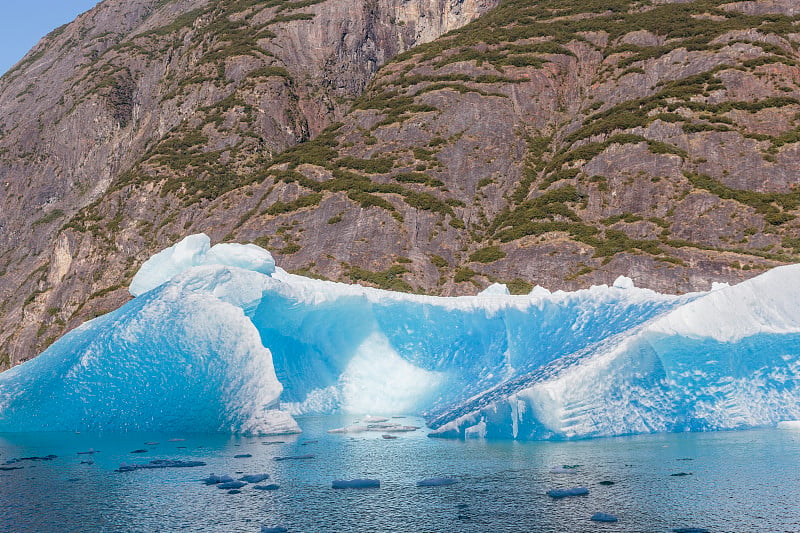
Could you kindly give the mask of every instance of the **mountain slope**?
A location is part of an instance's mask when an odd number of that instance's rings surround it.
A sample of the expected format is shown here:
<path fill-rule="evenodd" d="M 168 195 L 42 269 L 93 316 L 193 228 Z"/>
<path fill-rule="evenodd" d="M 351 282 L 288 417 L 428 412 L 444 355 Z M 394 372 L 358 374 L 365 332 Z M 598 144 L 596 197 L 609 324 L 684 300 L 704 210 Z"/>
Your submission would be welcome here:
<path fill-rule="evenodd" d="M 708 288 L 711 281 L 739 281 L 775 265 L 795 261 L 800 253 L 797 115 L 800 111 L 797 13 L 792 1 L 642 3 L 625 0 L 506 0 L 490 12 L 491 2 L 236 1 L 104 3 L 34 49 L 0 84 L 3 172 L 10 177 L 0 202 L 10 207 L 2 216 L 3 349 L 9 362 L 32 355 L 64 330 L 125 300 L 127 280 L 147 255 L 189 233 L 206 232 L 215 240 L 253 241 L 272 250 L 281 266 L 305 273 L 399 289 L 445 294 L 470 293 L 492 281 L 507 281 L 515 292 L 538 283 L 551 288 L 578 288 L 628 274 L 639 284 L 668 292 Z"/>
<path fill-rule="evenodd" d="M 1 310 L 0 367 L 35 354 L 68 327 L 116 306 L 127 297 L 121 288 L 139 261 L 181 232 L 168 223 L 180 214 L 174 206 L 192 205 L 187 214 L 237 186 L 257 180 L 255 173 L 272 155 L 315 134 L 344 114 L 380 65 L 395 54 L 468 22 L 493 5 L 493 0 L 385 0 L 364 2 L 352 0 L 134 0 L 106 0 L 73 22 L 51 33 L 0 81 L 0 174 L 5 178 L 0 193 Z M 116 205 L 121 212 L 95 226 L 80 210 L 86 207 L 105 209 Z M 138 183 L 135 192 L 126 189 L 116 196 L 131 181 Z"/>

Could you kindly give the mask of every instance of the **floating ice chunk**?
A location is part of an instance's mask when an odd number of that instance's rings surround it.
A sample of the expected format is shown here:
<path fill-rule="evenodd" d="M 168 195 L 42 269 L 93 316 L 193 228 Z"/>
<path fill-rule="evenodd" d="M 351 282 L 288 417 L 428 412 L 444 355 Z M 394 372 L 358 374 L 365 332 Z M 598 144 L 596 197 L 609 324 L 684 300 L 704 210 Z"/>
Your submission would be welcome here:
<path fill-rule="evenodd" d="M 218 476 L 212 473 L 206 478 L 202 481 L 207 485 L 215 485 L 215 484 L 232 482 L 235 480 L 231 476 L 227 475 Z"/>
<path fill-rule="evenodd" d="M 356 489 L 371 488 L 380 488 L 380 481 L 376 479 L 354 479 L 352 480 L 334 480 L 332 483 L 332 489 L 343 489 L 352 488 Z"/>
<path fill-rule="evenodd" d="M 262 526 L 261 531 L 261 533 L 287 533 L 289 530 L 286 528 L 278 526 L 279 527 L 272 527 Z"/>
<path fill-rule="evenodd" d="M 218 489 L 228 490 L 232 490 L 239 489 L 245 486 L 248 483 L 241 481 L 232 481 L 228 482 L 220 483 L 216 485 Z"/>
<path fill-rule="evenodd" d="M 269 478 L 269 474 L 249 474 L 251 475 L 246 475 L 239 478 L 239 480 L 249 483 L 258 483 L 263 481 Z"/>
<path fill-rule="evenodd" d="M 689 528 L 677 528 L 671 529 L 675 533 L 711 533 L 708 529 L 692 527 L 687 527 Z"/>
<path fill-rule="evenodd" d="M 482 291 L 478 293 L 478 296 L 509 296 L 510 292 L 506 285 L 498 283 L 493 283 L 486 288 Z"/>
<path fill-rule="evenodd" d="M 436 477 L 432 478 L 429 478 L 418 481 L 416 485 L 419 487 L 435 487 L 452 485 L 458 483 L 458 479 L 447 477 Z"/>
<path fill-rule="evenodd" d="M 114 472 L 129 472 L 142 469 L 182 468 L 206 466 L 206 462 L 196 461 L 168 460 L 154 460 L 149 463 L 143 464 L 123 464 Z"/>
<path fill-rule="evenodd" d="M 246 458 L 251 458 L 252 456 L 252 454 L 238 454 L 233 456 L 237 459 Z"/>
<path fill-rule="evenodd" d="M 577 473 L 577 465 L 559 465 L 561 466 L 554 467 L 550 469 L 550 473 L 559 474 L 573 474 Z"/>
<path fill-rule="evenodd" d="M 281 487 L 280 486 L 276 484 L 270 484 L 266 485 L 254 485 L 253 488 L 257 490 L 268 491 L 272 491 L 277 490 Z"/>
<path fill-rule="evenodd" d="M 562 489 L 552 489 L 547 491 L 547 495 L 555 499 L 559 499 L 569 497 L 580 496 L 589 494 L 589 489 L 585 487 L 574 487 L 576 488 Z"/>
<path fill-rule="evenodd" d="M 14 464 L 20 462 L 31 461 L 35 462 L 40 461 L 51 461 L 57 458 L 57 456 L 52 454 L 44 456 L 34 456 L 30 457 L 14 458 L 6 460 L 4 464 Z"/>
<path fill-rule="evenodd" d="M 314 459 L 316 455 L 310 454 L 306 454 L 302 455 L 274 457 L 274 461 L 297 460 L 301 460 Z"/>
<path fill-rule="evenodd" d="M 621 289 L 631 289 L 635 288 L 635 284 L 631 278 L 624 276 L 618 276 L 614 282 L 613 287 Z"/>
<path fill-rule="evenodd" d="M 362 419 L 364 423 L 377 423 L 386 422 L 390 419 L 386 417 L 368 415 Z"/>
<path fill-rule="evenodd" d="M 618 518 L 611 514 L 600 512 L 596 512 L 598 513 L 593 514 L 589 520 L 599 522 L 617 522 Z"/>

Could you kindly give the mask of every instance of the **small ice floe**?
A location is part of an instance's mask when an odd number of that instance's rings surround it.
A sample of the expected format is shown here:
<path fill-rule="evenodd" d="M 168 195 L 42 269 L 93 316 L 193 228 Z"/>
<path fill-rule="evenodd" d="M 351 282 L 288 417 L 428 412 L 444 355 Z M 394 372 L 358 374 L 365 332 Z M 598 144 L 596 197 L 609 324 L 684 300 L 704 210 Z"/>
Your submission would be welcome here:
<path fill-rule="evenodd" d="M 168 460 L 161 459 L 159 460 L 154 460 L 149 463 L 143 464 L 123 464 L 114 472 L 129 472 L 142 469 L 180 468 L 206 466 L 206 462 L 196 461 Z"/>
<path fill-rule="evenodd" d="M 419 426 L 401 425 L 384 425 L 379 427 L 374 428 L 370 427 L 370 431 L 383 431 L 391 433 L 398 432 L 412 432 L 421 428 Z"/>
<path fill-rule="evenodd" d="M 146 442 L 143 444 L 150 446 L 154 446 L 159 444 L 159 442 Z"/>
<path fill-rule="evenodd" d="M 598 513 L 593 514 L 590 520 L 597 522 L 617 522 L 618 518 L 611 514 L 600 512 L 596 512 Z"/>
<path fill-rule="evenodd" d="M 278 526 L 279 527 L 272 527 L 262 526 L 261 531 L 261 533 L 287 533 L 289 530 L 286 528 Z"/>
<path fill-rule="evenodd" d="M 585 487 L 573 487 L 575 488 L 561 489 L 552 489 L 547 491 L 547 495 L 555 499 L 559 499 L 569 497 L 580 496 L 589 494 L 589 489 Z"/>
<path fill-rule="evenodd" d="M 276 461 L 295 460 L 301 460 L 314 459 L 316 455 L 310 454 L 303 454 L 305 455 L 286 456 L 276 457 L 272 458 Z"/>
<path fill-rule="evenodd" d="M 332 483 L 332 489 L 344 489 L 351 488 L 355 489 L 374 488 L 380 488 L 380 481 L 376 479 L 354 479 L 352 480 L 334 480 Z"/>
<path fill-rule="evenodd" d="M 137 454 L 148 453 L 148 450 L 146 449 L 137 449 L 130 452 L 132 454 Z"/>
<path fill-rule="evenodd" d="M 259 483 L 269 478 L 269 474 L 248 474 L 250 475 L 245 475 L 239 478 L 239 480 L 249 483 Z"/>
<path fill-rule="evenodd" d="M 99 453 L 100 452 L 93 449 L 89 449 L 91 450 L 78 452 L 77 451 L 77 455 L 91 455 L 97 453 Z"/>
<path fill-rule="evenodd" d="M 237 459 L 246 458 L 251 458 L 252 456 L 252 454 L 238 454 L 233 457 Z"/>
<path fill-rule="evenodd" d="M 348 433 L 358 433 L 368 431 L 369 428 L 366 426 L 354 425 L 344 427 L 332 429 L 326 432 L 334 434 L 343 433 L 341 434 Z"/>
<path fill-rule="evenodd" d="M 454 478 L 444 477 L 435 477 L 433 478 L 429 478 L 418 481 L 416 485 L 419 487 L 435 487 L 452 485 L 458 483 L 458 480 Z"/>
<path fill-rule="evenodd" d="M 304 446 L 316 444 L 320 441 L 317 440 L 306 440 L 301 443 L 302 446 Z"/>
<path fill-rule="evenodd" d="M 550 469 L 550 473 L 559 474 L 575 474 L 580 465 L 560 465 Z"/>
<path fill-rule="evenodd" d="M 675 533 L 711 533 L 708 529 L 692 527 L 687 527 L 689 528 L 677 528 L 671 529 Z"/>
<path fill-rule="evenodd" d="M 376 416 L 368 416 L 364 417 L 363 422 L 368 423 L 378 423 L 385 422 L 389 420 L 390 419 L 386 417 Z"/>
<path fill-rule="evenodd" d="M 393 440 L 399 438 L 396 436 L 388 434 L 384 434 L 383 436 L 382 434 L 382 438 L 388 440 Z"/>
<path fill-rule="evenodd" d="M 182 442 L 186 440 L 183 438 L 172 438 L 167 440 L 169 441 L 167 442 Z"/>
<path fill-rule="evenodd" d="M 227 494 L 240 494 L 242 491 L 238 489 L 232 489 L 227 491 Z"/>
<path fill-rule="evenodd" d="M 268 491 L 272 491 L 277 490 L 281 487 L 277 484 L 269 484 L 267 485 L 254 485 L 253 488 L 257 490 Z"/>
<path fill-rule="evenodd" d="M 791 420 L 785 421 L 778 422 L 777 427 L 778 429 L 787 430 L 796 430 L 794 431 L 800 430 L 800 420 Z"/>
<path fill-rule="evenodd" d="M 615 482 L 610 480 L 604 480 L 599 482 L 599 485 L 606 486 L 610 486 L 615 484 Z"/>
<path fill-rule="evenodd" d="M 79 462 L 81 463 L 79 464 L 93 465 L 94 463 L 94 461 L 92 460 L 84 460 Z"/>
<path fill-rule="evenodd" d="M 220 483 L 216 485 L 218 489 L 227 490 L 232 490 L 239 489 L 245 486 L 248 483 L 241 481 L 232 481 L 228 482 Z"/>
<path fill-rule="evenodd" d="M 21 469 L 25 469 L 24 468 L 23 466 L 0 466 L 0 471 L 9 471 Z"/>
<path fill-rule="evenodd" d="M 260 444 L 264 445 L 274 445 L 285 444 L 285 441 L 265 441 Z"/>
<path fill-rule="evenodd" d="M 218 476 L 213 473 L 206 478 L 202 480 L 206 485 L 213 485 L 221 483 L 233 482 L 235 480 L 231 476 L 227 475 Z"/>
<path fill-rule="evenodd" d="M 39 456 L 26 457 L 18 458 L 13 458 L 5 461 L 4 464 L 8 465 L 17 463 L 21 462 L 32 461 L 34 462 L 39 461 L 49 461 L 54 460 L 58 456 L 50 454 L 51 455 L 43 456 L 39 457 Z"/>
<path fill-rule="evenodd" d="M 676 473 L 670 474 L 671 477 L 681 477 L 694 475 L 691 473 L 683 472 L 680 472 Z"/>
<path fill-rule="evenodd" d="M 361 425 L 354 425 L 328 430 L 328 433 L 351 433 L 374 432 L 391 433 L 412 432 L 421 428 L 418 426 L 403 425 L 394 423 L 371 423 L 373 424 Z"/>

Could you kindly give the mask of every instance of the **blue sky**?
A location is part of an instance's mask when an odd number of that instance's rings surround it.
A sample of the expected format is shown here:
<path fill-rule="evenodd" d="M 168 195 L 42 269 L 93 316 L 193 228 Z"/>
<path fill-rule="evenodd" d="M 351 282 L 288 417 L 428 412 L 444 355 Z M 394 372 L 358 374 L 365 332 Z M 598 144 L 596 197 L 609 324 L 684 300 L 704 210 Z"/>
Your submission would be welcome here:
<path fill-rule="evenodd" d="M 55 28 L 73 20 L 77 15 L 95 6 L 99 0 L 4 0 L 0 5 L 0 73 L 4 73 L 23 57 L 41 38 Z"/>

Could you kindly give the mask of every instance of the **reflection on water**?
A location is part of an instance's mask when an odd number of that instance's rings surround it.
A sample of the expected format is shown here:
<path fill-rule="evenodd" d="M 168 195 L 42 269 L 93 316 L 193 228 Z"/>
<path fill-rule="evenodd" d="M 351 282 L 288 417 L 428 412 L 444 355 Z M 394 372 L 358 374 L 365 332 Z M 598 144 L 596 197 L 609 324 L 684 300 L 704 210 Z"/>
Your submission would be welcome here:
<path fill-rule="evenodd" d="M 328 434 L 326 430 L 354 422 L 338 416 L 301 419 L 302 436 L 247 438 L 212 435 L 165 435 L 7 434 L 0 437 L 0 463 L 16 458 L 57 455 L 57 459 L 3 463 L 0 473 L 0 531 L 260 531 L 261 526 L 284 526 L 290 531 L 495 532 L 669 531 L 681 527 L 701 527 L 713 531 L 800 531 L 800 433 L 775 430 L 698 434 L 676 434 L 558 443 L 450 441 L 427 438 L 423 430 L 384 440 L 380 433 Z M 200 482 L 211 473 L 239 476 L 267 472 L 278 491 L 255 490 L 250 483 L 237 495 Z M 208 464 L 201 467 L 114 472 L 122 463 L 142 463 L 157 459 L 199 460 Z M 375 478 L 381 481 L 380 489 L 333 490 L 333 479 Z M 588 486 L 590 495 L 556 500 L 545 495 L 549 489 Z M 443 487 L 417 487 L 415 483 L 423 478 L 456 476 L 460 483 Z M 619 523 L 599 523 L 588 520 L 596 511 L 617 515 Z M 312 459 L 274 461 L 274 457 L 312 454 Z M 580 465 L 555 473 L 553 467 Z M 400 422 L 421 425 L 421 421 L 409 418 Z M 129 453 L 144 448 L 147 453 Z"/>

